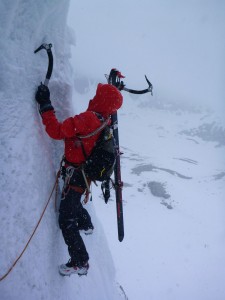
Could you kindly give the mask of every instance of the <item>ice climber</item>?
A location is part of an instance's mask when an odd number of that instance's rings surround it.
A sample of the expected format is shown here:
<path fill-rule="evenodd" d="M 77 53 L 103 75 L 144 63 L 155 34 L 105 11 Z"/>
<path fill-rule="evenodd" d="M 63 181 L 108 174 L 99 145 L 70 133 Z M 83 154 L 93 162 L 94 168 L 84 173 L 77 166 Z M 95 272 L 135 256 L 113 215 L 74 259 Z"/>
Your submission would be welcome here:
<path fill-rule="evenodd" d="M 86 111 L 77 115 L 68 118 L 62 122 L 59 122 L 55 114 L 53 106 L 50 99 L 50 92 L 47 86 L 40 84 L 36 92 L 35 98 L 39 105 L 39 109 L 47 134 L 52 138 L 58 140 L 64 140 L 65 146 L 65 150 L 64 154 L 65 160 L 65 176 L 64 185 L 61 197 L 61 201 L 59 211 L 59 225 L 65 242 L 68 247 L 68 251 L 70 258 L 68 262 L 59 266 L 59 273 L 62 275 L 69 275 L 74 273 L 80 275 L 86 275 L 89 267 L 89 256 L 83 240 L 80 234 L 81 229 L 87 234 L 91 234 L 94 228 L 89 213 L 83 206 L 81 202 L 81 196 L 86 192 L 86 183 L 79 167 L 85 160 L 84 154 L 82 150 L 78 136 L 91 133 L 101 126 L 101 121 L 99 118 L 99 114 L 105 119 L 117 111 L 122 106 L 123 98 L 118 88 L 110 84 L 103 84 L 99 83 L 97 87 L 96 94 L 90 102 Z M 87 155 L 90 154 L 100 134 L 99 133 L 86 139 L 83 144 Z"/>

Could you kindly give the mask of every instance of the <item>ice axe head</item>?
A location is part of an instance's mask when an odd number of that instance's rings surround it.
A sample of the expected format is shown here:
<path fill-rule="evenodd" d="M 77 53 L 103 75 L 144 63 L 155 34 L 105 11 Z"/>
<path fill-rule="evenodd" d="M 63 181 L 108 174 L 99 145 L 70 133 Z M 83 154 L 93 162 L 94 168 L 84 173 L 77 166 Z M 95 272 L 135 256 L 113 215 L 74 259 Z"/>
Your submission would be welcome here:
<path fill-rule="evenodd" d="M 120 90 L 122 90 L 125 85 L 124 84 L 122 80 L 121 82 L 121 78 L 125 78 L 125 76 L 119 71 L 115 68 L 111 69 L 111 70 L 109 75 L 105 75 L 108 82 L 108 84 L 114 85 L 115 86 Z"/>

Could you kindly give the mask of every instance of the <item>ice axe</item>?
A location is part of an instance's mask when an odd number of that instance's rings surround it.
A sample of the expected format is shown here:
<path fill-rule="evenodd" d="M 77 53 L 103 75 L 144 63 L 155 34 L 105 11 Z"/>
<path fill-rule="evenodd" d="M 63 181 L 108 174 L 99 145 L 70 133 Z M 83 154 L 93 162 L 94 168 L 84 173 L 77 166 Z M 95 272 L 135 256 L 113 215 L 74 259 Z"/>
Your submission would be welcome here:
<path fill-rule="evenodd" d="M 36 53 L 43 49 L 45 49 L 47 51 L 48 59 L 48 69 L 46 75 L 46 77 L 44 83 L 45 86 L 48 86 L 49 81 L 51 77 L 53 68 L 53 57 L 51 49 L 52 45 L 53 44 L 47 44 L 45 43 L 43 44 L 34 51 L 34 53 Z"/>
<path fill-rule="evenodd" d="M 124 86 L 124 87 L 121 89 L 130 93 L 137 94 L 144 94 L 148 92 L 151 92 L 151 95 L 153 95 L 153 86 L 149 80 L 148 79 L 146 75 L 145 74 L 145 78 L 149 86 L 147 89 L 141 90 L 137 90 L 129 89 Z"/>
<path fill-rule="evenodd" d="M 105 74 L 105 76 L 109 84 L 111 84 L 115 86 L 121 91 L 123 90 L 130 93 L 137 94 L 144 94 L 150 92 L 152 96 L 153 94 L 153 87 L 152 83 L 148 80 L 147 76 L 145 74 L 145 78 L 148 84 L 148 88 L 143 90 L 137 90 L 126 88 L 124 82 L 120 80 L 122 79 L 120 78 L 126 78 L 116 69 L 112 69 L 109 75 Z"/>

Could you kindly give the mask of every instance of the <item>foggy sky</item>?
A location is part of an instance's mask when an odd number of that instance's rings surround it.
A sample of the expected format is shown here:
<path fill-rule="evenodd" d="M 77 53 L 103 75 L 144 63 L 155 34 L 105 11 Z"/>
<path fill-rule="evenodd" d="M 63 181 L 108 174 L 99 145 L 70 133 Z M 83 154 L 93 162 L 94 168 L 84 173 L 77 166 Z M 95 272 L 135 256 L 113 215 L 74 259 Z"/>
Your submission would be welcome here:
<path fill-rule="evenodd" d="M 127 85 L 138 89 L 145 86 L 144 74 L 147 74 L 153 83 L 156 96 L 164 99 L 197 103 L 208 105 L 221 109 L 225 109 L 224 69 L 225 65 L 225 1 L 219 0 L 210 1 L 206 0 L 187 1 L 181 0 L 160 1 L 142 0 L 138 1 L 118 0 L 113 1 L 107 0 L 99 0 L 93 1 L 89 0 L 80 2 L 71 1 L 71 7 L 68 21 L 70 26 L 75 30 L 76 46 L 73 50 L 73 64 L 76 72 L 85 76 L 103 79 L 103 75 L 113 67 L 120 69 L 126 76 Z"/>

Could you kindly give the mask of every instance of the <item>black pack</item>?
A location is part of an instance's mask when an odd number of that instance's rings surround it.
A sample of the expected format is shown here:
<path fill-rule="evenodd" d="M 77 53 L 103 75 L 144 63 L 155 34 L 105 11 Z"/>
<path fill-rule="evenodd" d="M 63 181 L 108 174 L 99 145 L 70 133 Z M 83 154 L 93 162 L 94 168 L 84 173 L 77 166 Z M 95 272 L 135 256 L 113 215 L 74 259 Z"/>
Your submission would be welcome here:
<path fill-rule="evenodd" d="M 83 167 L 85 173 L 87 177 L 93 181 L 104 181 L 110 178 L 113 172 L 116 159 L 116 151 L 115 147 L 114 138 L 109 125 L 108 125 L 103 128 L 99 137 L 89 157 L 86 157 L 86 161 Z M 82 143 L 81 143 L 84 154 L 85 154 L 84 148 Z"/>

